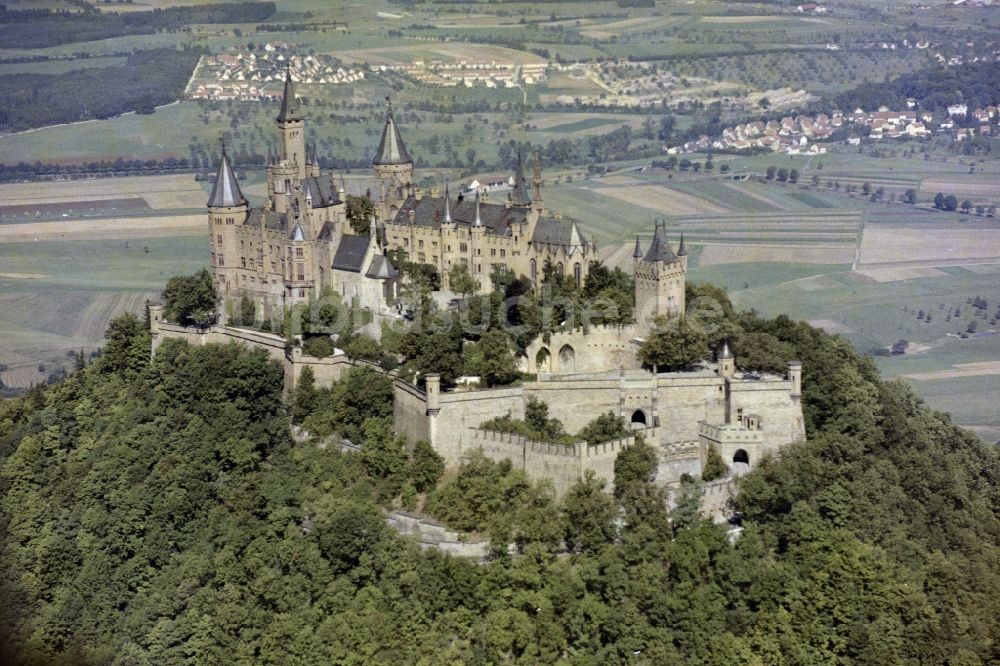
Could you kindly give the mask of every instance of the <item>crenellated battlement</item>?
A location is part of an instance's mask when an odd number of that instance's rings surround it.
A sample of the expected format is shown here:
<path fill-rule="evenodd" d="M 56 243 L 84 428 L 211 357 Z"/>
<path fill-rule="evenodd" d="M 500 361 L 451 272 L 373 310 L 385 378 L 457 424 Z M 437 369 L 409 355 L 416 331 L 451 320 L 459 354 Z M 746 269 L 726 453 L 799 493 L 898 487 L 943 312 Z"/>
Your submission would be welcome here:
<path fill-rule="evenodd" d="M 588 470 L 593 470 L 597 476 L 610 483 L 613 479 L 614 461 L 620 451 L 634 445 L 636 441 L 635 435 L 593 445 L 583 441 L 568 444 L 560 444 L 535 441 L 517 434 L 471 427 L 465 450 L 479 450 L 488 458 L 497 462 L 507 459 L 517 468 L 523 470 L 533 480 L 549 479 L 553 482 L 557 495 L 561 495 Z M 648 428 L 640 431 L 649 441 L 657 441 L 659 436 L 658 428 Z"/>

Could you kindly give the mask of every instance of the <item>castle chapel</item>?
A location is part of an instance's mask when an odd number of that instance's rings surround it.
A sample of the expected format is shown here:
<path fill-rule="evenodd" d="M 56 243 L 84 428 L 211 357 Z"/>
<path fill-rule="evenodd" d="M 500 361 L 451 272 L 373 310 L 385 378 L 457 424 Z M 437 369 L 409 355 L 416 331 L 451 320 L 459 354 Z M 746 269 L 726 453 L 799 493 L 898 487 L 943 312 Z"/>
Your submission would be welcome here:
<path fill-rule="evenodd" d="M 449 271 L 458 264 L 465 264 L 484 292 L 491 290 L 490 275 L 497 265 L 540 283 L 545 265 L 582 283 L 590 261 L 598 259 L 595 245 L 585 239 L 574 221 L 547 213 L 542 204 L 540 167 L 536 156 L 531 186 L 525 176 L 523 162 L 519 154 L 513 191 L 501 202 L 489 201 L 485 195 L 451 197 L 449 189 L 424 191 L 414 185 L 414 163 L 405 145 L 390 106 L 373 164 L 375 187 L 370 190 L 377 211 L 366 236 L 358 235 L 348 222 L 344 188 L 336 184 L 332 174 L 322 174 L 314 151 L 307 146 L 303 119 L 290 75 L 285 80 L 283 101 L 276 122 L 280 138 L 277 153 L 270 156 L 267 171 L 267 202 L 259 208 L 249 207 L 224 148 L 208 204 L 208 217 L 212 275 L 224 302 L 223 317 L 245 296 L 255 301 L 259 315 L 271 316 L 297 303 L 311 301 L 330 289 L 347 301 L 381 315 L 390 312 L 398 294 L 399 274 L 386 255 L 388 250 L 402 249 L 410 261 L 434 265 L 441 275 L 443 288 L 448 288 Z"/>

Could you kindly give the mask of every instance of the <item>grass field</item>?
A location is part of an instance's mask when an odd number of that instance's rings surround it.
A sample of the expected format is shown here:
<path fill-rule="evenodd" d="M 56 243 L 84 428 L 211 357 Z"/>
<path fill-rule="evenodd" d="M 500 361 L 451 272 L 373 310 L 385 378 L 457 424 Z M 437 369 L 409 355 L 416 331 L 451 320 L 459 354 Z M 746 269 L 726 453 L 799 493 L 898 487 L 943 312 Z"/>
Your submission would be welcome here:
<path fill-rule="evenodd" d="M 152 237 L 140 237 L 129 240 L 64 240 L 17 243 L 0 242 L 0 264 L 5 270 L 0 276 L 0 362 L 9 367 L 0 377 L 7 386 L 22 387 L 44 380 L 47 374 L 61 365 L 73 366 L 68 354 L 83 349 L 88 352 L 100 346 L 103 332 L 110 318 L 128 310 L 140 314 L 146 298 L 157 298 L 169 276 L 194 272 L 208 263 L 202 234 L 172 237 L 159 235 Z M 44 373 L 37 370 L 39 362 L 46 366 Z"/>

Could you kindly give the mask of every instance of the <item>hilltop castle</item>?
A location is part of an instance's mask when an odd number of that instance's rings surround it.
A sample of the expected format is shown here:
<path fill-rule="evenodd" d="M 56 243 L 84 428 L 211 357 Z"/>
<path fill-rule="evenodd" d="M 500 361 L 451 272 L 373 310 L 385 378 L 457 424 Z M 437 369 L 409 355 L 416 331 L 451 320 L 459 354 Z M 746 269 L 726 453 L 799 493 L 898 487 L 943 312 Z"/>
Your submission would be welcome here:
<path fill-rule="evenodd" d="M 290 77 L 286 77 L 284 98 L 277 121 L 281 145 L 267 167 L 267 204 L 250 209 L 224 150 L 208 204 L 212 274 L 229 309 L 237 298 L 250 297 L 263 315 L 314 299 L 329 290 L 377 315 L 390 313 L 396 301 L 399 273 L 387 256 L 388 250 L 403 250 L 411 261 L 436 266 L 447 289 L 450 269 L 464 263 L 485 292 L 491 288 L 490 274 L 499 265 L 539 286 L 546 271 L 555 271 L 582 284 L 598 251 L 583 237 L 575 221 L 548 214 L 542 204 L 540 167 L 536 156 L 530 187 L 519 155 L 512 190 L 504 202 L 495 203 L 478 194 L 470 200 L 433 189 L 427 194 L 413 184 L 413 163 L 389 106 L 378 150 L 373 160 L 375 211 L 366 235 L 359 235 L 347 220 L 346 194 L 329 175 L 324 176 L 304 139 L 304 125 Z M 632 437 L 597 445 L 555 446 L 481 429 L 483 422 L 506 414 L 523 419 L 529 399 L 544 400 L 570 433 L 578 431 L 598 415 L 611 411 L 659 450 L 659 482 L 676 486 L 684 474 L 699 475 L 711 447 L 720 453 L 735 475 L 756 465 L 761 457 L 805 436 L 801 402 L 801 364 L 790 361 L 786 377 L 740 374 L 728 345 L 719 350 L 716 361 L 691 372 L 657 373 L 642 369 L 635 353 L 655 318 L 684 315 L 688 255 L 682 235 L 675 251 L 664 224 L 657 224 L 647 249 L 637 237 L 633 254 L 635 325 L 556 331 L 529 344 L 523 368 L 536 377 L 517 387 L 444 391 L 437 376 L 427 375 L 423 389 L 394 377 L 394 427 L 411 440 L 427 439 L 451 466 L 476 449 L 497 460 L 509 459 L 535 479 L 550 479 L 561 494 L 588 469 L 611 481 L 615 455 L 636 440 Z M 158 306 L 151 306 L 154 348 L 164 336 L 181 336 L 200 343 L 229 339 L 264 348 L 285 365 L 287 390 L 295 386 L 303 368 L 312 366 L 318 385 L 329 384 L 354 363 L 340 352 L 326 359 L 311 358 L 279 336 L 218 325 L 207 331 L 193 331 L 162 322 Z M 729 490 L 721 484 L 706 492 L 707 508 L 718 515 Z"/>
<path fill-rule="evenodd" d="M 271 153 L 267 170 L 267 203 L 252 209 L 242 192 L 224 147 L 208 204 L 211 268 L 216 287 L 225 302 L 223 317 L 245 296 L 254 302 L 259 316 L 273 317 L 287 307 L 317 299 L 328 289 L 377 315 L 389 313 L 398 293 L 399 273 L 386 255 L 389 250 L 403 250 L 410 261 L 434 265 L 447 289 L 450 269 L 464 263 L 484 293 L 492 288 L 490 275 L 498 265 L 540 283 L 545 265 L 582 283 L 590 261 L 598 259 L 595 245 L 584 238 L 575 222 L 546 214 L 542 205 L 540 168 L 536 157 L 532 197 L 519 155 L 513 191 L 503 203 L 492 203 L 478 193 L 472 201 L 433 189 L 427 194 L 414 185 L 414 166 L 390 106 L 373 164 L 375 211 L 366 235 L 359 235 L 348 221 L 345 190 L 336 184 L 332 174 L 322 174 L 315 152 L 306 144 L 304 121 L 290 75 L 286 75 L 282 105 L 276 120 L 279 137 L 277 153 Z"/>

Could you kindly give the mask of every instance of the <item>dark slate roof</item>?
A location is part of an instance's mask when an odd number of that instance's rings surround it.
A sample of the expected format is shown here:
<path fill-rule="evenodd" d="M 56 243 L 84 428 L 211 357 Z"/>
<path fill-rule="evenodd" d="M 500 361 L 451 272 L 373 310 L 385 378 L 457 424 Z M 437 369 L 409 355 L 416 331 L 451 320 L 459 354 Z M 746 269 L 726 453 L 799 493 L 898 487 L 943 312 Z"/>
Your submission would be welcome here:
<path fill-rule="evenodd" d="M 390 106 L 387 112 L 387 117 L 379 146 L 372 164 L 379 165 L 406 164 L 412 164 L 412 160 L 402 140 Z"/>
<path fill-rule="evenodd" d="M 687 250 L 686 247 L 683 233 L 681 233 L 679 245 L 677 252 L 677 256 L 683 256 L 687 254 Z"/>
<path fill-rule="evenodd" d="M 668 262 L 676 261 L 677 257 L 673 251 L 667 238 L 665 226 L 657 222 L 652 242 L 644 258 L 644 261 L 651 262 L 663 261 Z"/>
<path fill-rule="evenodd" d="M 342 184 L 345 190 L 345 195 L 358 196 L 369 196 L 374 200 L 378 199 L 380 191 L 380 181 L 375 177 L 367 177 L 363 178 L 354 178 L 344 181 L 338 180 L 338 191 Z"/>
<path fill-rule="evenodd" d="M 369 268 L 366 274 L 368 278 L 385 279 L 394 278 L 398 276 L 398 272 L 391 263 L 388 258 L 382 255 L 375 255 Z"/>
<path fill-rule="evenodd" d="M 522 155 L 518 151 L 517 162 L 514 179 L 514 185 L 511 197 L 512 204 L 516 206 L 527 206 L 531 204 L 531 198 L 528 183 L 524 174 Z"/>
<path fill-rule="evenodd" d="M 532 240 L 533 243 L 558 245 L 567 246 L 582 244 L 582 239 L 578 237 L 573 239 L 573 229 L 574 223 L 570 220 L 547 217 L 541 217 L 537 222 Z"/>
<path fill-rule="evenodd" d="M 343 235 L 341 239 L 335 255 L 332 262 L 332 268 L 338 270 L 343 270 L 351 272 L 360 272 L 363 268 L 362 264 L 369 244 L 369 240 L 368 236 Z"/>
<path fill-rule="evenodd" d="M 231 207 L 243 205 L 247 203 L 241 192 L 236 176 L 230 164 L 224 148 L 223 149 L 221 159 L 211 194 L 207 206 L 212 207 Z"/>
<path fill-rule="evenodd" d="M 280 122 L 302 120 L 298 102 L 295 97 L 294 83 L 291 78 L 290 67 L 286 72 L 281 109 L 276 121 Z"/>
<path fill-rule="evenodd" d="M 401 205 L 393 221 L 397 225 L 410 225 L 408 210 L 415 211 L 413 225 L 439 228 L 446 216 L 444 197 L 423 196 L 419 202 L 411 195 Z M 488 233 L 494 235 L 511 236 L 511 225 L 523 223 L 526 219 L 527 211 L 522 208 L 508 208 L 504 205 L 480 202 L 480 218 Z M 472 226 L 475 219 L 475 201 L 466 197 L 463 201 L 453 200 L 449 202 L 449 211 L 453 222 L 459 226 Z"/>
<path fill-rule="evenodd" d="M 329 177 L 310 177 L 302 180 L 301 182 L 303 189 L 311 198 L 311 204 L 313 208 L 322 208 L 340 203 L 339 195 Z"/>
<path fill-rule="evenodd" d="M 283 231 L 287 229 L 287 216 L 273 211 L 257 208 L 250 210 L 247 221 L 247 225 L 251 226 L 260 227 L 263 221 L 265 228 Z"/>
<path fill-rule="evenodd" d="M 639 236 L 637 233 L 634 251 L 632 255 L 634 259 L 639 259 L 642 255 L 641 247 L 640 242 Z"/>
<path fill-rule="evenodd" d="M 324 241 L 328 241 L 332 239 L 333 231 L 333 225 L 330 221 L 326 221 L 323 225 L 317 237 L 317 240 Z"/>

